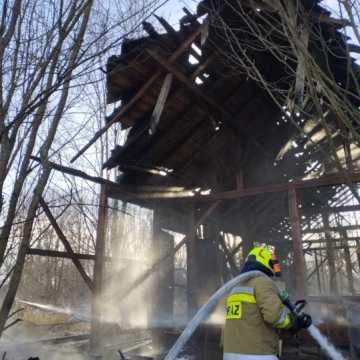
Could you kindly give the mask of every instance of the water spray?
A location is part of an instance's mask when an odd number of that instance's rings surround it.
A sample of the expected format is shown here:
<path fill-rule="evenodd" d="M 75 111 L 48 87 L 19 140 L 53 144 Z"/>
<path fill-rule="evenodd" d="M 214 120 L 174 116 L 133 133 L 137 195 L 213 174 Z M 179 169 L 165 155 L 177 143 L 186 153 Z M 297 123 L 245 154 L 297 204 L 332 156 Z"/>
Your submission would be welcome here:
<path fill-rule="evenodd" d="M 318 328 L 312 324 L 306 329 L 309 333 L 317 342 L 320 346 L 323 351 L 333 360 L 347 360 L 343 356 L 329 341 L 324 335 L 322 335 Z M 294 304 L 291 302 L 287 291 L 280 292 L 280 297 L 285 306 L 289 308 L 291 312 L 298 316 L 309 316 L 303 314 L 302 311 L 306 305 L 306 301 L 302 300 L 298 301 Z"/>
<path fill-rule="evenodd" d="M 230 292 L 233 287 L 252 278 L 260 276 L 267 276 L 259 271 L 251 271 L 239 275 L 229 281 L 216 291 L 210 298 L 207 303 L 202 306 L 189 323 L 165 357 L 164 360 L 175 360 L 185 345 L 199 325 L 207 318 L 214 309 L 220 300 Z M 346 360 L 341 353 L 337 350 L 335 348 L 324 335 L 322 335 L 317 327 L 312 324 L 307 330 L 312 337 L 318 342 L 322 350 L 333 360 Z M 301 310 L 304 305 L 301 302 L 301 306 L 296 310 Z"/>

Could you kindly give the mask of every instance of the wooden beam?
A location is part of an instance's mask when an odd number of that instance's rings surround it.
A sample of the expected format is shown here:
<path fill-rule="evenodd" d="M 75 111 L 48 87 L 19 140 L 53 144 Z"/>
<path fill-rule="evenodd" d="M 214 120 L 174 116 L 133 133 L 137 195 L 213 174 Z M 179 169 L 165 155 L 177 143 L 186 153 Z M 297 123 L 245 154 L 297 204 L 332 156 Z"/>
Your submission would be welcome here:
<path fill-rule="evenodd" d="M 329 223 L 329 218 L 328 214 L 322 214 L 322 219 L 323 223 L 326 242 L 326 249 L 328 262 L 329 272 L 329 289 L 334 292 L 338 294 L 338 288 L 336 275 L 335 262 L 335 258 L 333 246 L 333 242 L 331 240 L 330 242 L 331 236 L 331 229 Z"/>
<path fill-rule="evenodd" d="M 334 213 L 345 212 L 349 212 L 360 211 L 360 205 L 344 205 L 342 206 L 330 207 L 326 207 L 321 209 L 321 212 L 326 213 Z"/>
<path fill-rule="evenodd" d="M 327 231 L 338 232 L 340 231 L 339 227 L 333 227 L 329 226 L 328 228 L 323 228 L 325 227 L 314 229 L 309 229 L 303 230 L 303 233 L 306 234 L 324 233 Z M 349 225 L 341 227 L 342 230 L 360 230 L 360 225 Z M 329 214 L 325 212 L 324 212 L 323 214 Z"/>
<path fill-rule="evenodd" d="M 34 248 L 29 248 L 27 253 L 30 255 L 49 257 L 61 258 L 72 259 L 74 257 L 78 259 L 79 260 L 95 260 L 95 256 L 94 255 L 86 254 L 74 253 L 73 257 L 68 252 L 60 251 L 49 250 Z"/>
<path fill-rule="evenodd" d="M 180 117 L 176 117 L 170 123 L 165 125 L 161 130 L 162 135 L 165 135 L 166 133 L 174 130 L 174 124 L 180 121 L 184 118 L 186 119 L 188 115 L 193 111 L 196 106 L 203 111 L 204 115 L 202 119 L 195 124 L 194 130 L 190 132 L 188 136 L 184 136 L 187 138 L 194 134 L 196 130 L 204 121 L 204 120 L 208 119 L 209 109 L 205 109 L 199 108 L 197 101 L 192 100 L 190 104 L 187 107 L 185 113 L 182 113 Z M 204 72 L 209 65 L 213 62 L 216 57 L 217 56 L 213 53 L 204 59 L 196 68 L 190 75 L 190 79 L 194 80 Z M 122 149 L 120 154 L 125 154 L 127 150 L 141 138 L 144 134 L 148 132 L 148 127 L 146 126 L 130 139 L 126 143 Z M 155 137 L 154 136 L 142 151 L 143 155 L 148 153 L 147 149 L 151 149 L 152 145 L 160 140 L 164 138 L 164 136 Z M 178 87 L 173 93 L 169 95 L 167 102 L 176 102 L 176 96 L 183 91 L 182 87 Z M 159 160 L 161 164 L 162 163 L 166 162 L 167 156 L 167 151 Z M 211 89 L 217 82 L 216 80 L 215 82 L 210 84 L 209 88 Z M 137 160 L 140 164 L 143 157 Z"/>
<path fill-rule="evenodd" d="M 254 196 L 267 193 L 287 192 L 290 189 L 301 189 L 337 185 L 360 182 L 360 173 L 351 173 L 328 175 L 317 179 L 303 180 L 296 180 L 292 182 L 259 186 L 230 191 L 214 193 L 209 195 L 194 195 L 190 189 L 182 192 L 166 191 L 167 190 L 157 192 L 149 191 L 135 192 L 137 188 L 124 187 L 114 182 L 98 177 L 91 176 L 82 171 L 50 162 L 49 165 L 54 169 L 61 172 L 78 177 L 100 184 L 106 184 L 108 187 L 108 195 L 116 199 L 131 201 L 132 200 L 147 200 L 156 199 L 160 200 L 173 199 L 186 200 L 192 202 L 204 202 L 222 200 L 231 200 Z M 32 157 L 33 160 L 40 162 L 40 158 Z M 133 191 L 126 191 L 127 188 Z"/>
<path fill-rule="evenodd" d="M 156 52 L 152 50 L 147 50 L 148 54 L 162 66 L 165 70 L 170 72 L 192 92 L 196 96 L 212 108 L 222 114 L 226 115 L 229 119 L 234 116 L 226 110 L 219 104 L 213 99 L 207 95 L 193 82 L 189 80 L 187 76 L 177 69 L 175 65 L 172 64 Z"/>
<path fill-rule="evenodd" d="M 130 193 L 126 191 L 118 184 L 109 180 L 102 178 L 103 177 L 92 176 L 80 170 L 73 168 L 57 164 L 53 162 L 48 162 L 49 166 L 53 169 L 63 173 L 67 174 L 87 180 L 101 185 L 106 185 L 110 187 L 115 187 L 117 192 L 118 191 L 125 196 L 132 196 L 131 193 Z M 39 163 L 41 163 L 41 158 L 32 156 L 31 159 Z"/>
<path fill-rule="evenodd" d="M 289 209 L 289 213 L 291 228 L 293 251 L 293 271 L 295 272 L 296 290 L 297 295 L 301 298 L 305 295 L 306 291 L 306 281 L 305 283 L 306 275 L 306 267 L 301 238 L 301 231 L 299 214 L 297 200 L 297 195 L 295 189 L 290 189 L 288 195 Z"/>
<path fill-rule="evenodd" d="M 311 17 L 313 21 L 317 21 L 321 23 L 323 23 L 336 27 L 340 28 L 344 27 L 352 25 L 351 24 L 351 22 L 349 20 L 345 19 L 339 19 L 333 18 L 325 14 L 316 14 L 312 12 L 311 15 Z"/>
<path fill-rule="evenodd" d="M 255 187 L 245 188 L 245 189 L 222 192 L 215 193 L 208 195 L 200 196 L 202 195 L 193 196 L 191 199 L 192 202 L 210 201 L 219 200 L 230 200 L 254 196 L 267 193 L 287 192 L 291 189 L 304 189 L 308 188 L 328 186 L 346 184 L 350 182 L 355 183 L 360 182 L 360 173 L 347 173 L 347 175 L 328 175 L 317 179 L 301 180 L 297 180 L 287 183 L 266 185 Z"/>
<path fill-rule="evenodd" d="M 131 99 L 128 103 L 124 105 L 116 115 L 102 128 L 96 132 L 91 140 L 71 159 L 71 163 L 75 161 L 78 158 L 93 144 L 114 124 L 120 121 L 121 117 L 128 111 L 132 108 L 135 103 L 142 98 L 142 97 L 162 74 L 162 70 L 159 70 L 146 81 L 145 83 Z M 201 32 L 202 26 L 199 26 L 179 47 L 169 58 L 169 63 L 175 62 L 188 48 L 195 40 Z"/>
<path fill-rule="evenodd" d="M 196 209 L 194 204 L 189 204 L 188 219 L 188 231 L 186 244 L 186 259 L 187 263 L 186 270 L 186 275 L 187 279 L 186 284 L 187 310 L 187 314 L 188 320 L 191 320 L 197 311 L 198 310 L 197 301 L 197 297 L 196 295 L 199 288 L 199 275 L 197 263 L 198 254 L 198 250 L 197 241 L 200 241 L 196 235 L 196 231 L 198 227 L 196 224 Z"/>
<path fill-rule="evenodd" d="M 73 263 L 79 272 L 84 281 L 87 285 L 92 292 L 94 288 L 92 281 L 85 271 L 80 261 L 76 256 L 69 242 L 62 231 L 57 222 L 46 203 L 41 196 L 39 202 L 56 233 L 65 248 L 71 259 Z"/>
<path fill-rule="evenodd" d="M 166 101 L 168 97 L 172 83 L 173 79 L 173 74 L 169 73 L 165 76 L 165 78 L 161 89 L 155 106 L 151 117 L 150 123 L 150 127 L 149 131 L 150 135 L 154 135 L 156 131 L 156 129 L 159 123 L 161 115 L 164 109 Z"/>

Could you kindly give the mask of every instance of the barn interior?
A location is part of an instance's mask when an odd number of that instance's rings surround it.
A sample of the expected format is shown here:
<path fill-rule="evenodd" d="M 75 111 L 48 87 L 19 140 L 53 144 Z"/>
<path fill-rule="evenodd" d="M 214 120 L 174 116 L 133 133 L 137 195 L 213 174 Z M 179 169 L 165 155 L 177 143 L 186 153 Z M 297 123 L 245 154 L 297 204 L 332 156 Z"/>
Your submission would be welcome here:
<path fill-rule="evenodd" d="M 357 359 L 360 351 L 360 207 L 358 190 L 360 150 L 357 140 L 338 120 L 338 115 L 328 110 L 326 99 L 321 105 L 323 112 L 307 97 L 307 79 L 302 76 L 302 62 L 297 58 L 280 59 L 250 30 L 245 14 L 268 34 L 268 42 L 284 47 L 285 40 L 271 30 L 276 19 L 281 25 L 281 18 L 269 1 L 225 1 L 203 0 L 194 14 L 185 8 L 178 29 L 161 17 L 157 17 L 158 26 L 143 22 L 144 37 L 124 40 L 118 55 L 109 58 L 107 64 L 107 102 L 114 105 L 114 111 L 106 119 L 106 124 L 89 143 L 88 147 L 112 126 L 118 123 L 126 134 L 125 142 L 114 147 L 103 168 L 118 170 L 117 182 L 98 178 L 91 179 L 101 185 L 101 199 L 92 285 L 94 298 L 90 343 L 93 353 L 100 354 L 110 336 L 116 344 L 116 331 L 102 321 L 104 276 L 108 269 L 109 227 L 108 202 L 117 201 L 124 206 L 138 206 L 152 213 L 152 255 L 143 259 L 142 265 L 125 263 L 122 275 L 114 280 L 127 283 L 114 296 L 121 302 L 151 279 L 151 286 L 138 296 L 148 297 L 146 327 L 151 333 L 152 348 L 134 353 L 131 358 L 161 358 L 179 335 L 187 322 L 222 284 L 238 274 L 249 250 L 256 244 L 266 244 L 275 248 L 282 265 L 283 279 L 293 298 L 306 298 L 311 312 L 320 328 L 349 359 Z M 307 25 L 307 47 L 320 67 L 341 88 L 346 86 L 349 102 L 358 108 L 357 78 L 348 77 L 349 65 L 356 76 L 360 70 L 354 59 L 349 58 L 349 39 L 340 31 L 346 24 L 335 18 L 316 0 L 301 0 L 298 10 L 297 26 Z M 185 355 L 198 359 L 221 359 L 221 317 L 214 317 L 200 328 L 184 350 Z M 284 338 L 283 359 L 327 358 L 306 333 L 293 338 Z M 176 255 L 185 249 L 186 264 L 184 280 L 180 285 L 175 263 Z M 265 82 L 260 82 L 247 67 L 241 47 L 256 66 Z M 77 176 L 84 174 L 53 163 L 53 168 Z M 286 101 L 280 102 L 276 94 L 286 94 Z M 271 92 L 264 83 L 277 87 Z M 132 276 L 134 267 L 139 271 Z"/>

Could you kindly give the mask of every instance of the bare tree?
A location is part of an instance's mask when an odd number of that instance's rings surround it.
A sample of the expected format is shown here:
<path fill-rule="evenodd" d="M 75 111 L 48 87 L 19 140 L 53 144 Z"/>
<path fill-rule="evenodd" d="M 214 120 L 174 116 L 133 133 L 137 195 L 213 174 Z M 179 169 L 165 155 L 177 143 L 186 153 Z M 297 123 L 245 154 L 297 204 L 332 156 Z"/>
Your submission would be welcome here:
<path fill-rule="evenodd" d="M 76 121 L 79 129 L 93 130 L 88 121 L 94 120 L 88 110 L 83 110 L 88 99 L 85 94 L 98 97 L 102 101 L 94 101 L 93 108 L 104 108 L 103 103 L 105 98 L 103 89 L 95 93 L 93 85 L 104 81 L 104 75 L 100 70 L 103 65 L 102 58 L 120 44 L 122 38 L 138 31 L 141 21 L 151 15 L 162 2 L 158 0 L 128 1 L 64 0 L 46 2 L 35 0 L 3 0 L 0 19 L 0 188 L 2 196 L 0 203 L 0 217 L 2 224 L 0 231 L 0 270 L 5 275 L 11 273 L 7 294 L 0 310 L 0 336 L 3 330 L 20 282 L 29 245 L 43 223 L 37 220 L 41 212 L 38 208 L 40 199 L 47 187 L 57 186 L 61 183 L 71 184 L 70 179 L 53 175 L 48 162 L 50 157 L 57 156 L 59 160 L 66 159 L 69 152 L 79 147 L 73 125 Z M 89 197 L 85 201 L 81 191 L 87 188 L 92 190 L 90 209 L 95 204 L 96 194 L 90 186 L 82 184 L 77 190 L 78 202 L 76 209 L 85 220 L 84 225 L 92 223 L 87 231 L 89 240 L 94 232 L 94 210 L 86 211 Z M 98 173 L 102 164 L 94 158 L 84 159 L 80 167 L 93 163 L 93 171 Z M 41 166 L 31 161 L 33 154 L 41 157 Z M 70 192 L 70 187 L 63 186 Z"/>

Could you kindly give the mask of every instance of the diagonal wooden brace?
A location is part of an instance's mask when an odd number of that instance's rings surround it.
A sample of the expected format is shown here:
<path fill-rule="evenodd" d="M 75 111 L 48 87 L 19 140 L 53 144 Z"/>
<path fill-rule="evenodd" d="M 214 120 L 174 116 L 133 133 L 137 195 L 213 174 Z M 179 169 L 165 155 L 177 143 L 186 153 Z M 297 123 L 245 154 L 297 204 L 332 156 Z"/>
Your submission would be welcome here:
<path fill-rule="evenodd" d="M 59 226 L 55 218 L 52 214 L 48 206 L 42 197 L 40 199 L 40 204 L 59 238 L 64 246 L 72 261 L 90 290 L 93 291 L 93 283 L 89 276 L 86 273 L 80 261 L 76 256 L 69 242 Z"/>

